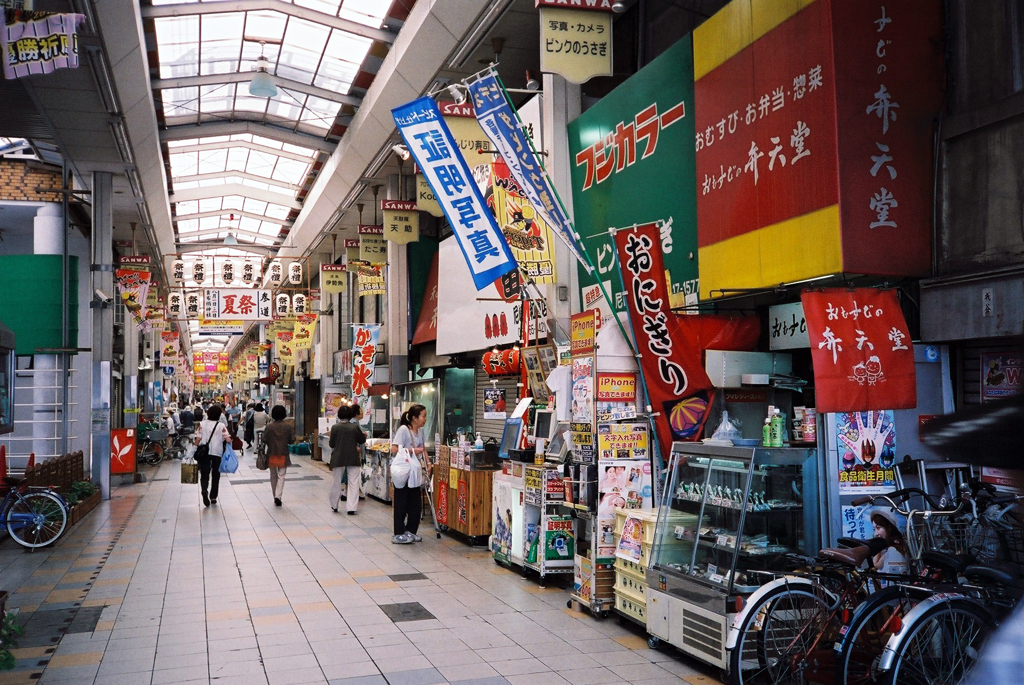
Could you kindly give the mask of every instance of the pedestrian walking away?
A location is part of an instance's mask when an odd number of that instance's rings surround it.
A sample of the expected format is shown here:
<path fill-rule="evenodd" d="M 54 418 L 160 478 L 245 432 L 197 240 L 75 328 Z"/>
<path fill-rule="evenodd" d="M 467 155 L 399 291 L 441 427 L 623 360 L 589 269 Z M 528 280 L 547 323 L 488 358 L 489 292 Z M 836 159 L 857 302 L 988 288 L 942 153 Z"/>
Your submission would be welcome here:
<path fill-rule="evenodd" d="M 272 408 L 270 416 L 271 421 L 263 431 L 263 439 L 267 446 L 271 484 L 275 506 L 281 506 L 285 479 L 288 467 L 292 465 L 289 456 L 289 446 L 295 442 L 295 436 L 294 423 L 290 420 L 286 420 L 287 412 L 283 405 L 276 405 Z"/>
<path fill-rule="evenodd" d="M 417 533 L 422 509 L 422 495 L 420 487 L 406 487 L 394 487 L 393 509 L 394 513 L 394 535 L 392 540 L 393 544 L 406 544 L 423 541 Z M 426 407 L 420 404 L 415 404 L 402 414 L 400 425 L 391 443 L 391 454 L 395 455 L 402 446 L 407 449 L 420 460 L 421 464 L 425 463 L 426 455 L 424 447 L 424 437 L 422 429 L 426 422 Z"/>
<path fill-rule="evenodd" d="M 221 410 L 219 406 L 213 404 L 208 411 L 206 420 L 201 421 L 195 440 L 197 448 L 195 457 L 200 470 L 200 480 L 201 492 L 204 505 L 208 507 L 218 499 L 220 474 L 219 467 L 225 444 L 231 438 L 226 427 L 219 420 L 221 416 Z M 207 447 L 204 454 L 203 446 Z"/>
<path fill-rule="evenodd" d="M 348 515 L 356 515 L 359 499 L 361 475 L 361 457 L 360 446 L 366 442 L 366 435 L 358 426 L 350 421 L 354 414 L 354 408 L 350 406 L 341 406 L 338 410 L 337 421 L 331 429 L 329 443 L 332 450 L 329 466 L 332 470 L 333 482 L 329 495 L 329 502 L 333 511 L 337 512 L 341 496 L 343 475 L 347 475 L 346 508 Z"/>

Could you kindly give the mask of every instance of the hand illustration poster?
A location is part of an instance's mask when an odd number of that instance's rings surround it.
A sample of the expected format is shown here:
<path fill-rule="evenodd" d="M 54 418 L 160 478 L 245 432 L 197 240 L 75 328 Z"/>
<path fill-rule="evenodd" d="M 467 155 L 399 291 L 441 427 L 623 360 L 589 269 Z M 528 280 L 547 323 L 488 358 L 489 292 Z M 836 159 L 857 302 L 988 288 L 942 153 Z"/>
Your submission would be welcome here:
<path fill-rule="evenodd" d="M 895 454 L 896 442 L 894 415 L 891 410 L 835 413 L 836 437 L 839 460 L 839 489 L 842 494 L 882 494 L 896 489 Z"/>

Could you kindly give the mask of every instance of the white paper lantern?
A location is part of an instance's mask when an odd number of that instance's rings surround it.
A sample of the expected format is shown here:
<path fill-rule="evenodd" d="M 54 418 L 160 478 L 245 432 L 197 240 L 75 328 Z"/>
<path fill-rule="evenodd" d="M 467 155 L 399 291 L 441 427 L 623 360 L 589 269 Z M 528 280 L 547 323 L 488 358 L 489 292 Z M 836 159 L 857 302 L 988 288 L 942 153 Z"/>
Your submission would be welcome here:
<path fill-rule="evenodd" d="M 168 309 L 168 313 L 171 318 L 181 318 L 182 314 L 183 300 L 181 293 L 177 292 L 171 292 L 168 296 L 168 301 L 167 305 Z"/>
<path fill-rule="evenodd" d="M 235 274 L 236 268 L 235 261 L 231 259 L 226 259 L 222 262 L 221 277 L 225 285 L 231 285 L 235 279 Z"/>
<path fill-rule="evenodd" d="M 175 259 L 172 263 L 171 272 L 171 280 L 176 283 L 183 283 L 185 279 L 185 264 L 183 260 L 179 259 Z"/>
<path fill-rule="evenodd" d="M 280 286 L 284 279 L 283 267 L 280 261 L 274 259 L 268 267 L 268 281 L 272 286 Z"/>
<path fill-rule="evenodd" d="M 275 299 L 275 315 L 280 316 L 285 316 L 289 313 L 290 303 L 290 297 L 284 293 L 279 293 Z"/>
<path fill-rule="evenodd" d="M 198 284 L 202 284 L 204 282 L 206 275 L 206 265 L 203 259 L 197 259 L 193 264 L 192 275 L 193 273 L 193 281 Z"/>
<path fill-rule="evenodd" d="M 292 305 L 294 313 L 297 315 L 306 314 L 307 298 L 305 294 L 298 293 L 293 296 Z"/>
<path fill-rule="evenodd" d="M 247 259 L 242 262 L 240 279 L 244 285 L 251 285 L 255 282 L 256 276 L 256 264 L 250 260 Z"/>
<path fill-rule="evenodd" d="M 185 295 L 185 306 L 186 316 L 192 318 L 199 318 L 200 298 L 197 293 L 190 293 Z"/>
<path fill-rule="evenodd" d="M 288 267 L 288 280 L 290 284 L 297 285 L 301 284 L 302 280 L 302 264 L 299 262 L 291 262 Z"/>

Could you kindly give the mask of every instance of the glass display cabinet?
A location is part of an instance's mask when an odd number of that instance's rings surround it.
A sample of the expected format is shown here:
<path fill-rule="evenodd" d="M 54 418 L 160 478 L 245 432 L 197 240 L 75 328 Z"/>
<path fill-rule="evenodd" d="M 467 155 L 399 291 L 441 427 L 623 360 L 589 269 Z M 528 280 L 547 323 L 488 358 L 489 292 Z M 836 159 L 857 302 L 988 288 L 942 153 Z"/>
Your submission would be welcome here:
<path fill-rule="evenodd" d="M 821 527 L 816 449 L 714 446 L 676 442 L 673 446 L 665 483 L 648 576 L 648 631 L 655 637 L 716 666 L 726 668 L 726 632 L 731 616 L 741 604 L 739 597 L 754 592 L 775 571 L 781 571 L 786 553 L 814 554 L 819 548 Z"/>

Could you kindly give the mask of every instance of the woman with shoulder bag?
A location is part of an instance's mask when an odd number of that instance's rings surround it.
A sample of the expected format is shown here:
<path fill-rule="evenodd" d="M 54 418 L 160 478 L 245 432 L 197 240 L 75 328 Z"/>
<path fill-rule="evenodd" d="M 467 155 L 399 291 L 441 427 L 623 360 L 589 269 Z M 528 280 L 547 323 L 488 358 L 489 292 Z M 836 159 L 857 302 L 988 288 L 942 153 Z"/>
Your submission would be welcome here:
<path fill-rule="evenodd" d="M 342 476 L 347 475 L 348 486 L 346 491 L 347 515 L 355 515 L 358 506 L 361 469 L 360 445 L 366 442 L 366 436 L 356 424 L 349 422 L 355 411 L 351 406 L 341 406 L 338 410 L 337 422 L 332 426 L 329 443 L 332 449 L 329 465 L 333 473 L 333 483 L 329 496 L 329 502 L 333 511 L 337 512 L 342 494 Z"/>
<path fill-rule="evenodd" d="M 398 487 L 396 483 L 394 490 L 394 535 L 392 539 L 393 544 L 408 544 L 422 541 L 422 537 L 417 535 L 422 506 L 422 495 L 419 485 Z M 412 469 L 422 469 L 425 458 L 423 427 L 426 422 L 426 407 L 420 404 L 415 404 L 402 414 L 400 425 L 391 443 L 391 454 L 398 455 L 400 447 L 406 449 L 411 457 L 419 461 L 412 465 Z"/>
<path fill-rule="evenodd" d="M 273 494 L 275 506 L 282 506 L 282 496 L 287 467 L 291 465 L 289 454 L 289 445 L 295 442 L 294 422 L 286 421 L 287 411 L 283 405 L 275 405 L 270 412 L 271 423 L 263 430 L 263 441 L 266 445 Z"/>
<path fill-rule="evenodd" d="M 203 503 L 207 508 L 212 503 L 216 503 L 218 498 L 220 474 L 219 467 L 225 444 L 230 438 L 226 426 L 219 422 L 221 410 L 218 406 L 214 405 L 208 411 L 207 419 L 201 421 L 195 440 L 197 447 L 194 455 L 200 470 L 200 481 Z M 210 483 L 211 477 L 212 471 L 212 484 Z"/>

